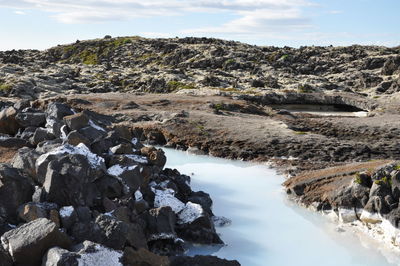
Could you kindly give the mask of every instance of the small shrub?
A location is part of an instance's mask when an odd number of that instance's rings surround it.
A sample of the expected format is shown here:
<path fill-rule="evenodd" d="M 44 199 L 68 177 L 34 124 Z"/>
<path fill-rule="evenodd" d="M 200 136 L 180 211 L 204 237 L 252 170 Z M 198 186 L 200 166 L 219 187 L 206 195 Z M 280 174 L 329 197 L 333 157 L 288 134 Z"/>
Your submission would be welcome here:
<path fill-rule="evenodd" d="M 354 178 L 354 182 L 358 184 L 362 184 L 362 179 L 361 181 L 360 173 L 356 173 Z"/>
<path fill-rule="evenodd" d="M 13 85 L 6 83 L 0 83 L 0 91 L 5 92 L 7 93 L 11 91 L 13 87 Z"/>
<path fill-rule="evenodd" d="M 197 88 L 193 83 L 187 84 L 182 82 L 176 81 L 169 81 L 167 84 L 167 90 L 170 92 L 186 89 L 197 89 Z"/>

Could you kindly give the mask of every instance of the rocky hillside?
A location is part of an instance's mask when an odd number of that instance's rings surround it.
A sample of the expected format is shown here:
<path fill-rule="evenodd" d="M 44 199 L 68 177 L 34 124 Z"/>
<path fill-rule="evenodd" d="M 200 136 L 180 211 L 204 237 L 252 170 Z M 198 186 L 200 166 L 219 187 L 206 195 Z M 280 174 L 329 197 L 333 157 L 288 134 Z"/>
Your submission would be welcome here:
<path fill-rule="evenodd" d="M 146 39 L 140 37 L 106 38 L 87 41 L 78 41 L 73 44 L 56 46 L 45 51 L 25 50 L 0 52 L 0 88 L 2 96 L 15 96 L 32 99 L 49 96 L 60 93 L 80 93 L 117 91 L 128 92 L 172 92 L 184 90 L 214 89 L 220 91 L 250 94 L 259 94 L 263 92 L 280 91 L 314 92 L 330 90 L 362 93 L 375 98 L 382 94 L 391 94 L 400 90 L 400 47 L 392 48 L 369 46 L 329 47 L 302 47 L 298 49 L 286 47 L 282 48 L 253 46 L 237 42 L 203 38 Z"/>

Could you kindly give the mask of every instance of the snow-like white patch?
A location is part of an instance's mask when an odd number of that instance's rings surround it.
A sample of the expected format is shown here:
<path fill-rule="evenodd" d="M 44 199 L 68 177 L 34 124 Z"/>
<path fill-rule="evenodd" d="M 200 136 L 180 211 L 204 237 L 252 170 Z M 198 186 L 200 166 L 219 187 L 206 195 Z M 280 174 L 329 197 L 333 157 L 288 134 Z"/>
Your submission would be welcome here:
<path fill-rule="evenodd" d="M 94 252 L 90 253 L 78 253 L 80 254 L 80 258 L 76 260 L 78 260 L 78 266 L 122 266 L 122 264 L 120 260 L 122 256 L 122 252 L 113 250 L 98 244 L 96 244 L 94 250 L 95 248 Z"/>
<path fill-rule="evenodd" d="M 184 224 L 191 223 L 202 216 L 203 216 L 204 211 L 200 204 L 193 203 L 189 201 L 190 202 L 187 202 L 185 206 L 181 212 L 179 212 L 178 217 L 179 218 L 178 221 L 179 224 Z"/>
<path fill-rule="evenodd" d="M 138 189 L 134 194 L 136 202 L 137 201 L 139 201 L 143 199 L 143 196 L 140 190 Z"/>
<path fill-rule="evenodd" d="M 382 222 L 382 216 L 380 214 L 376 213 L 371 213 L 367 211 L 363 210 L 360 217 L 360 220 L 366 223 L 370 223 L 373 224 L 377 223 Z"/>
<path fill-rule="evenodd" d="M 148 162 L 147 157 L 133 154 L 131 155 L 123 155 L 126 156 L 128 158 L 133 160 L 139 163 L 143 164 L 147 164 Z"/>
<path fill-rule="evenodd" d="M 60 130 L 61 134 L 60 138 L 63 140 L 66 140 L 67 138 L 68 133 L 67 130 L 67 126 L 65 125 L 61 127 Z"/>
<path fill-rule="evenodd" d="M 61 217 L 70 217 L 72 214 L 74 210 L 74 207 L 72 206 L 65 206 L 61 208 L 60 207 L 59 213 Z"/>
<path fill-rule="evenodd" d="M 178 199 L 174 196 L 174 191 L 170 189 L 161 190 L 153 189 L 155 196 L 154 205 L 156 208 L 161 207 L 169 206 L 175 213 L 179 213 L 181 211 L 185 208 L 185 204 Z"/>
<path fill-rule="evenodd" d="M 361 210 L 357 210 L 357 214 L 354 209 L 339 208 L 338 211 L 339 221 L 342 223 L 350 223 L 356 220 L 357 220 L 361 213 Z"/>
<path fill-rule="evenodd" d="M 8 224 L 9 227 L 13 229 L 17 228 L 17 226 L 12 224 Z"/>
<path fill-rule="evenodd" d="M 105 132 L 107 131 L 103 128 L 97 125 L 91 120 L 89 120 L 89 125 L 94 128 L 101 131 Z"/>
<path fill-rule="evenodd" d="M 160 240 L 172 239 L 176 239 L 176 235 L 172 233 L 160 233 L 158 234 L 151 234 L 149 237 L 149 241 Z"/>
<path fill-rule="evenodd" d="M 138 144 L 138 138 L 132 138 L 131 143 L 134 145 Z"/>
<path fill-rule="evenodd" d="M 54 134 L 53 127 L 56 121 L 52 117 L 48 117 L 47 116 L 46 121 L 45 127 L 48 132 L 52 134 Z"/>
<path fill-rule="evenodd" d="M 127 166 L 123 167 L 120 165 L 113 165 L 112 167 L 108 168 L 107 173 L 110 175 L 118 177 L 126 171 L 134 170 L 137 166 L 136 165 L 132 166 Z"/>
<path fill-rule="evenodd" d="M 40 165 L 47 159 L 47 157 L 51 155 L 66 154 L 78 154 L 82 155 L 86 157 L 91 167 L 96 169 L 101 167 L 104 163 L 105 162 L 103 158 L 91 152 L 89 148 L 85 145 L 85 144 L 81 143 L 76 146 L 71 145 L 69 144 L 65 144 L 56 148 L 53 150 L 40 156 L 37 160 L 35 164 Z"/>

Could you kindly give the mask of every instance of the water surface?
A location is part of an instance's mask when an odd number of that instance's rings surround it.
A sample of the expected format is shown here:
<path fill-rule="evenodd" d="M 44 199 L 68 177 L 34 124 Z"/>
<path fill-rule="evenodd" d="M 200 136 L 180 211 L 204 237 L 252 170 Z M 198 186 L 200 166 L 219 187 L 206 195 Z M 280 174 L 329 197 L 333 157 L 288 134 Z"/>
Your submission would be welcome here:
<path fill-rule="evenodd" d="M 335 224 L 318 214 L 297 206 L 288 200 L 281 186 L 284 179 L 267 166 L 227 160 L 205 156 L 197 156 L 174 150 L 164 149 L 168 158 L 167 167 L 178 169 L 182 173 L 192 176 L 192 190 L 202 190 L 210 194 L 214 202 L 213 211 L 218 216 L 225 216 L 232 220 L 232 225 L 216 229 L 227 245 L 219 249 L 211 247 L 197 247 L 190 251 L 188 255 L 201 254 L 210 254 L 229 259 L 235 259 L 245 266 L 322 266 L 356 266 L 374 266 L 397 265 L 390 264 L 378 249 L 378 244 L 367 240 L 363 242 L 352 232 L 337 232 Z M 396 263 L 400 263 L 400 258 L 383 249 Z"/>

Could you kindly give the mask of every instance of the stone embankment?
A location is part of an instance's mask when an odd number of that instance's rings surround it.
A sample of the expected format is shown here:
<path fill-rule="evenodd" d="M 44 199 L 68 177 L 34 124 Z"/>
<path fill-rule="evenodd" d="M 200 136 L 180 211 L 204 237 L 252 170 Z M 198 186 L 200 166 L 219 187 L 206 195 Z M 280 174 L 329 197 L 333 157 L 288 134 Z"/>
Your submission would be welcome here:
<path fill-rule="evenodd" d="M 212 201 L 208 194 L 202 191 L 193 191 L 190 187 L 190 177 L 181 174 L 176 170 L 164 168 L 166 158 L 162 150 L 143 146 L 128 127 L 113 124 L 114 118 L 86 110 L 80 112 L 58 102 L 52 102 L 40 109 L 28 101 L 20 101 L 3 109 L 0 114 L 0 146 L 4 148 L 14 147 L 0 165 L 0 265 L 97 265 L 240 265 L 235 261 L 228 261 L 210 256 L 197 256 L 193 258 L 182 256 L 189 244 L 222 245 L 222 241 L 217 233 L 213 222 Z"/>

